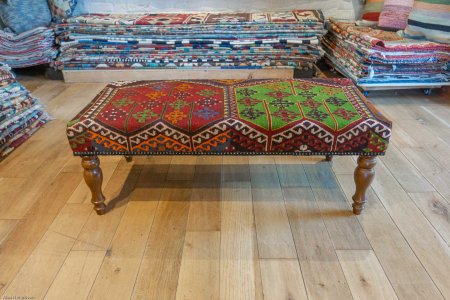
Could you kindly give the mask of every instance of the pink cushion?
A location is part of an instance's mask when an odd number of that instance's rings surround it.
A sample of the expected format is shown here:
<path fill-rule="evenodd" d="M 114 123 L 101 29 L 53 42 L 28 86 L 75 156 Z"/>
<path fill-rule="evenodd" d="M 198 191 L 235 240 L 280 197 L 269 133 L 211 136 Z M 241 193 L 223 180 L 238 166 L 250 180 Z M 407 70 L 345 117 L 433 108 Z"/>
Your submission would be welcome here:
<path fill-rule="evenodd" d="M 383 28 L 400 30 L 405 28 L 407 25 L 407 21 L 410 13 L 414 4 L 414 0 L 385 0 L 383 9 L 380 15 L 379 20 L 378 26 Z"/>

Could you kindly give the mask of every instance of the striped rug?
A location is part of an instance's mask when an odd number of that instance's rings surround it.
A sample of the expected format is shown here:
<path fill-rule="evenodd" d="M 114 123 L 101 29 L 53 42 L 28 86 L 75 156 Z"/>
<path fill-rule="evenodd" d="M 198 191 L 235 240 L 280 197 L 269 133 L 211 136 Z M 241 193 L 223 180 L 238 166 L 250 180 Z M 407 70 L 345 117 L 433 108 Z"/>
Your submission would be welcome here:
<path fill-rule="evenodd" d="M 405 30 L 405 36 L 412 38 L 423 38 L 439 42 L 450 43 L 450 0 L 416 0 L 412 11 L 409 17 L 407 26 Z"/>

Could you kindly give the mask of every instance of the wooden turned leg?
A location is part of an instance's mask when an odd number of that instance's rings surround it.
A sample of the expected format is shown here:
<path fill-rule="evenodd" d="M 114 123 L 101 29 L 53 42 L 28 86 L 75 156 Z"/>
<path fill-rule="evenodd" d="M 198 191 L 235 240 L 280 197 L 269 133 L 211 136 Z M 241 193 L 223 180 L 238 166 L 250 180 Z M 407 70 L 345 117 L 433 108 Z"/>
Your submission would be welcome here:
<path fill-rule="evenodd" d="M 352 197 L 353 201 L 353 211 L 355 215 L 360 215 L 364 208 L 366 200 L 366 193 L 367 189 L 373 181 L 375 174 L 374 168 L 377 160 L 376 156 L 360 156 L 358 159 L 358 165 L 354 173 L 354 178 L 356 186 L 356 190 L 354 196 Z"/>
<path fill-rule="evenodd" d="M 102 183 L 103 177 L 99 159 L 97 156 L 82 156 L 82 165 L 84 169 L 84 178 L 86 183 L 90 189 L 92 194 L 91 202 L 94 204 L 94 209 L 98 215 L 103 215 L 106 211 L 105 198 L 102 192 Z"/>
<path fill-rule="evenodd" d="M 125 156 L 126 161 L 128 162 L 132 162 L 133 158 L 132 156 Z"/>
<path fill-rule="evenodd" d="M 333 155 L 329 155 L 331 154 L 327 155 L 326 156 L 326 161 L 332 161 L 333 157 Z"/>

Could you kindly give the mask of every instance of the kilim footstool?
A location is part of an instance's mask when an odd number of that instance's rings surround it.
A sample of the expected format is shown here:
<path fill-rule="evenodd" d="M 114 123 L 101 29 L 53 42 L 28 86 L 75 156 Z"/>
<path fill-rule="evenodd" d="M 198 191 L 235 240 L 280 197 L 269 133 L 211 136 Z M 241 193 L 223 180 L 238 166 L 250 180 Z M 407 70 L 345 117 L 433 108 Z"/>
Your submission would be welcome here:
<path fill-rule="evenodd" d="M 325 155 L 329 159 L 334 155 L 360 155 L 355 172 L 356 191 L 353 197 L 353 212 L 360 215 L 366 200 L 366 191 L 373 179 L 376 156 L 385 154 L 391 134 L 391 124 L 364 97 L 348 79 L 318 79 L 312 80 L 290 79 L 265 80 L 187 80 L 119 82 L 110 84 L 79 114 L 67 125 L 67 135 L 74 155 L 81 156 L 85 180 L 92 193 L 92 202 L 98 215 L 106 212 L 105 199 L 101 190 L 102 176 L 98 155 L 122 155 L 129 157 L 136 155 L 286 155 Z"/>

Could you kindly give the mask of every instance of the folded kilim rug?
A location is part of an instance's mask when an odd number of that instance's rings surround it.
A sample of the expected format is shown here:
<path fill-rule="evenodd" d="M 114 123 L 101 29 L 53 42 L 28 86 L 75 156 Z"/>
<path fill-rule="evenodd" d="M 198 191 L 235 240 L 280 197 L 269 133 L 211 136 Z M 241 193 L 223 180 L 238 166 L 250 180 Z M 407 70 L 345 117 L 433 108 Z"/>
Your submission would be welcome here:
<path fill-rule="evenodd" d="M 57 40 L 61 46 L 61 53 L 55 64 L 57 68 L 65 70 L 107 68 L 111 69 L 195 68 L 297 68 L 305 66 L 311 67 L 324 54 L 319 44 L 319 39 L 324 33 L 324 22 L 322 12 L 313 10 L 297 10 L 285 12 L 255 13 L 208 13 L 174 14 L 92 15 L 84 15 L 67 19 L 64 23 L 56 25 Z"/>
<path fill-rule="evenodd" d="M 50 119 L 43 109 L 38 99 L 34 98 L 23 86 L 16 81 L 8 66 L 4 64 L 0 63 L 0 160 L 5 157 L 25 141 L 44 124 Z"/>
<path fill-rule="evenodd" d="M 328 23 L 329 31 L 322 39 L 322 44 L 327 60 L 339 71 L 359 85 L 372 86 L 379 86 L 397 84 L 404 84 L 422 86 L 429 84 L 447 84 L 450 80 L 449 64 L 450 60 L 450 45 L 422 40 L 413 40 L 402 37 L 393 32 L 361 26 L 346 22 L 339 22 L 331 18 Z"/>
<path fill-rule="evenodd" d="M 10 33 L 0 30 L 0 62 L 7 64 L 13 68 L 20 68 L 43 64 L 51 63 L 56 57 L 58 52 L 55 46 L 55 34 L 53 29 L 43 27 L 39 27 L 29 31 L 19 34 Z"/>

